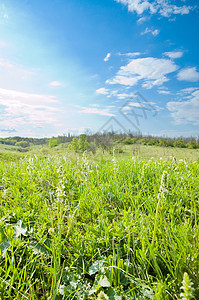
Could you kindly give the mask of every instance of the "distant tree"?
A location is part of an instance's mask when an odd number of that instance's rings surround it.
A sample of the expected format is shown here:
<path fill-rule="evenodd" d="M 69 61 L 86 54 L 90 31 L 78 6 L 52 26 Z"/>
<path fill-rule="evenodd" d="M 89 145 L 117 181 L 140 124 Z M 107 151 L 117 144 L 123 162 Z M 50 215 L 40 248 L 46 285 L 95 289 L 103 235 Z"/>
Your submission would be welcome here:
<path fill-rule="evenodd" d="M 190 149 L 195 149 L 199 148 L 199 144 L 194 140 L 191 141 L 187 143 L 187 147 Z"/>
<path fill-rule="evenodd" d="M 52 148 L 58 145 L 58 138 L 53 137 L 49 139 L 49 143 L 48 143 L 50 148 Z"/>
<path fill-rule="evenodd" d="M 75 137 L 71 140 L 73 141 L 69 144 L 69 150 L 71 150 L 77 152 L 78 152 L 79 148 L 78 143 L 78 139 L 79 138 Z"/>
<path fill-rule="evenodd" d="M 88 148 L 89 144 L 87 140 L 87 136 L 85 134 L 81 134 L 79 137 L 78 144 L 79 150 L 82 152 L 86 151 Z"/>
<path fill-rule="evenodd" d="M 186 148 L 186 145 L 184 140 L 180 139 L 178 141 L 177 139 L 174 143 L 174 147 L 185 148 Z"/>
<path fill-rule="evenodd" d="M 83 152 L 87 150 L 88 150 L 89 144 L 87 140 L 87 138 L 85 134 L 83 134 L 78 137 L 80 138 L 74 137 L 72 141 L 69 145 L 69 149 L 74 151 L 76 152 L 80 151 L 78 152 Z"/>
<path fill-rule="evenodd" d="M 101 134 L 95 134 L 94 136 L 94 140 L 97 146 L 101 148 L 104 151 L 102 152 L 107 151 L 111 151 L 113 148 L 115 143 L 114 140 L 114 133 L 105 133 Z"/>

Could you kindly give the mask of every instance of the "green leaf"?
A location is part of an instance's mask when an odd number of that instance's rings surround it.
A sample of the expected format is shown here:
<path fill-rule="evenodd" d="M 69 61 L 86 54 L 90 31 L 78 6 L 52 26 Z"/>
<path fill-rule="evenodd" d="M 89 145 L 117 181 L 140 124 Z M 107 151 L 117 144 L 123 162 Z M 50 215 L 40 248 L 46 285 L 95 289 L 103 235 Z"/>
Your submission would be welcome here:
<path fill-rule="evenodd" d="M 109 288 L 107 292 L 108 297 L 109 295 L 109 300 L 121 300 L 122 298 L 122 297 L 118 295 L 116 291 L 112 288 Z"/>
<path fill-rule="evenodd" d="M 6 237 L 4 230 L 4 229 L 1 225 L 0 230 L 0 235 L 1 241 L 5 241 Z"/>
<path fill-rule="evenodd" d="M 0 246 L 1 253 L 2 257 L 5 257 L 5 253 L 7 250 L 11 245 L 9 242 L 10 241 L 5 241 L 1 243 Z"/>

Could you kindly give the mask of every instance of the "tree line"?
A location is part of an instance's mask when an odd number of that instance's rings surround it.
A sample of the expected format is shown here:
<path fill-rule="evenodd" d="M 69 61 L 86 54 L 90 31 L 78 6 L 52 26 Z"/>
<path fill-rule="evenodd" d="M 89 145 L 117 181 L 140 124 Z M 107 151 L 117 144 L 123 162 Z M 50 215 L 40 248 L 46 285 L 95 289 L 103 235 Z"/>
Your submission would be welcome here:
<path fill-rule="evenodd" d="M 45 145 L 51 148 L 58 146 L 60 144 L 66 143 L 70 150 L 77 152 L 82 152 L 87 150 L 94 151 L 98 147 L 102 148 L 103 150 L 107 150 L 111 149 L 117 145 L 122 144 L 124 145 L 139 144 L 151 146 L 172 147 L 185 148 L 195 149 L 199 149 L 199 138 L 189 137 L 185 138 L 183 137 L 173 138 L 167 137 L 149 136 L 151 135 L 145 136 L 141 134 L 127 133 L 104 132 L 104 133 L 87 134 L 82 134 L 78 136 L 74 136 L 69 134 L 55 137 L 47 138 L 35 138 L 21 137 L 17 136 L 15 137 L 1 138 L 0 143 L 3 144 L 14 146 L 21 148 L 27 148 L 32 145 Z"/>

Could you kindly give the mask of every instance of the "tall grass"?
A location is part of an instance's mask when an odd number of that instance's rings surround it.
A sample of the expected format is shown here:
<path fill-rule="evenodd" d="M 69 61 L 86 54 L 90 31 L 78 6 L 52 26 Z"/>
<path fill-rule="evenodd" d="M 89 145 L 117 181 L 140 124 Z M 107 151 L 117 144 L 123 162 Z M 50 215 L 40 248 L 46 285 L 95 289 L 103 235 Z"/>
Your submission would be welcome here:
<path fill-rule="evenodd" d="M 77 159 L 62 155 L 57 156 L 24 158 L 15 162 L 0 163 L 0 231 L 1 235 L 0 246 L 1 251 L 0 266 L 0 291 L 1 299 L 163 299 L 180 299 L 182 280 L 186 271 L 192 284 L 193 297 L 199 299 L 199 232 L 198 223 L 199 201 L 199 164 L 195 161 L 187 163 L 183 160 L 178 162 L 172 158 L 168 161 L 161 160 L 146 160 L 135 158 L 118 159 L 115 153 L 111 160 L 109 156 L 87 158 L 86 153 Z"/>

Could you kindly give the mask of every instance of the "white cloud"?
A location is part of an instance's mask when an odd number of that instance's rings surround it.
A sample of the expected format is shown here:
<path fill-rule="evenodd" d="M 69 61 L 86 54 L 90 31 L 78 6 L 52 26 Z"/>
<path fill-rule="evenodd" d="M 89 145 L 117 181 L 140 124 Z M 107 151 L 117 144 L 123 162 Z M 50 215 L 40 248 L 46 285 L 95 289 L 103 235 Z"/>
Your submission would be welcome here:
<path fill-rule="evenodd" d="M 145 1 L 135 0 L 116 0 L 116 2 L 121 3 L 128 6 L 128 10 L 131 12 L 135 12 L 139 15 L 143 13 L 145 10 L 149 10 L 151 13 L 155 13 L 157 10 L 154 4 L 144 0 Z"/>
<path fill-rule="evenodd" d="M 160 30 L 156 29 L 151 32 L 153 34 L 151 35 L 157 36 L 159 34 Z"/>
<path fill-rule="evenodd" d="M 170 91 L 166 90 L 158 90 L 158 93 L 161 94 L 166 94 L 164 95 L 169 94 L 170 94 Z"/>
<path fill-rule="evenodd" d="M 8 127 L 12 127 L 14 128 L 18 126 L 23 125 L 41 126 L 44 124 L 50 124 L 59 121 L 55 114 L 60 110 L 56 107 L 52 105 L 58 104 L 58 102 L 54 96 L 27 93 L 19 91 L 4 89 L 0 89 L 0 105 L 4 107 L 0 110 L 2 111 L 1 115 L 0 126 Z"/>
<path fill-rule="evenodd" d="M 136 77 L 128 76 L 128 74 L 124 75 L 125 74 L 120 75 L 119 76 L 120 72 L 119 70 L 118 75 L 117 75 L 111 80 L 107 80 L 106 83 L 111 84 L 119 84 L 123 85 L 132 86 L 136 85 L 139 79 Z"/>
<path fill-rule="evenodd" d="M 58 87 L 62 85 L 59 81 L 53 81 L 48 84 L 53 87 Z"/>
<path fill-rule="evenodd" d="M 117 93 L 117 98 L 123 100 L 121 99 L 125 99 L 131 96 L 132 95 L 130 95 L 126 93 L 119 93 L 118 95 Z"/>
<path fill-rule="evenodd" d="M 87 114 L 95 114 L 105 116 L 115 116 L 114 114 L 110 112 L 110 108 L 105 108 L 101 109 L 103 108 L 91 107 L 85 107 L 77 106 L 77 105 L 75 106 L 80 108 L 81 109 L 77 112 Z"/>
<path fill-rule="evenodd" d="M 3 59 L 0 59 L 0 66 L 6 68 L 11 68 L 14 66 L 12 64 L 8 62 Z"/>
<path fill-rule="evenodd" d="M 165 55 L 172 59 L 181 58 L 183 56 L 183 52 L 181 51 L 172 51 L 170 52 L 165 52 L 164 55 Z"/>
<path fill-rule="evenodd" d="M 106 58 L 105 56 L 104 60 L 106 63 L 109 59 L 111 55 L 111 53 L 107 53 Z"/>
<path fill-rule="evenodd" d="M 199 72 L 197 72 L 196 67 L 191 67 L 193 68 L 185 68 L 179 71 L 177 75 L 177 79 L 181 81 L 184 81 L 195 82 L 199 80 Z"/>
<path fill-rule="evenodd" d="M 135 13 L 139 15 L 143 14 L 145 11 L 151 13 L 149 14 L 153 14 L 157 13 L 165 17 L 169 17 L 172 15 L 181 14 L 179 15 L 189 14 L 190 10 L 194 9 L 194 7 L 189 6 L 185 5 L 177 6 L 173 4 L 170 4 L 168 0 L 158 0 L 153 1 L 143 0 L 115 0 L 116 2 L 121 3 L 126 6 L 127 6 L 129 11 Z"/>
<path fill-rule="evenodd" d="M 148 89 L 152 88 L 154 86 L 161 86 L 165 82 L 169 80 L 166 75 L 175 71 L 178 69 L 178 66 L 174 64 L 174 62 L 168 59 L 159 59 L 151 57 L 146 58 L 132 59 L 126 66 L 122 66 L 114 78 L 106 81 L 106 83 L 111 84 L 120 84 L 128 86 L 133 86 L 137 84 L 141 80 L 143 80 L 142 86 Z"/>
<path fill-rule="evenodd" d="M 91 104 L 92 107 L 100 107 L 100 105 L 98 104 Z"/>
<path fill-rule="evenodd" d="M 171 113 L 171 115 L 174 119 L 176 124 L 182 124 L 191 123 L 194 125 L 199 125 L 199 117 L 198 119 L 199 113 L 199 89 L 198 89 L 191 94 L 188 100 L 184 101 L 177 102 L 171 101 L 167 103 L 167 107 L 168 109 Z"/>
<path fill-rule="evenodd" d="M 105 95 L 109 94 L 109 90 L 105 88 L 100 88 L 95 91 L 99 94 Z"/>
<path fill-rule="evenodd" d="M 199 88 L 194 87 L 190 87 L 188 88 L 187 88 L 180 90 L 181 91 L 177 94 L 187 94 L 191 93 Z"/>
<path fill-rule="evenodd" d="M 144 34 L 150 33 L 154 36 L 157 36 L 160 32 L 160 30 L 156 29 L 155 30 L 151 29 L 148 28 L 148 27 L 144 30 L 146 31 L 141 32 L 141 35 L 146 35 Z"/>

